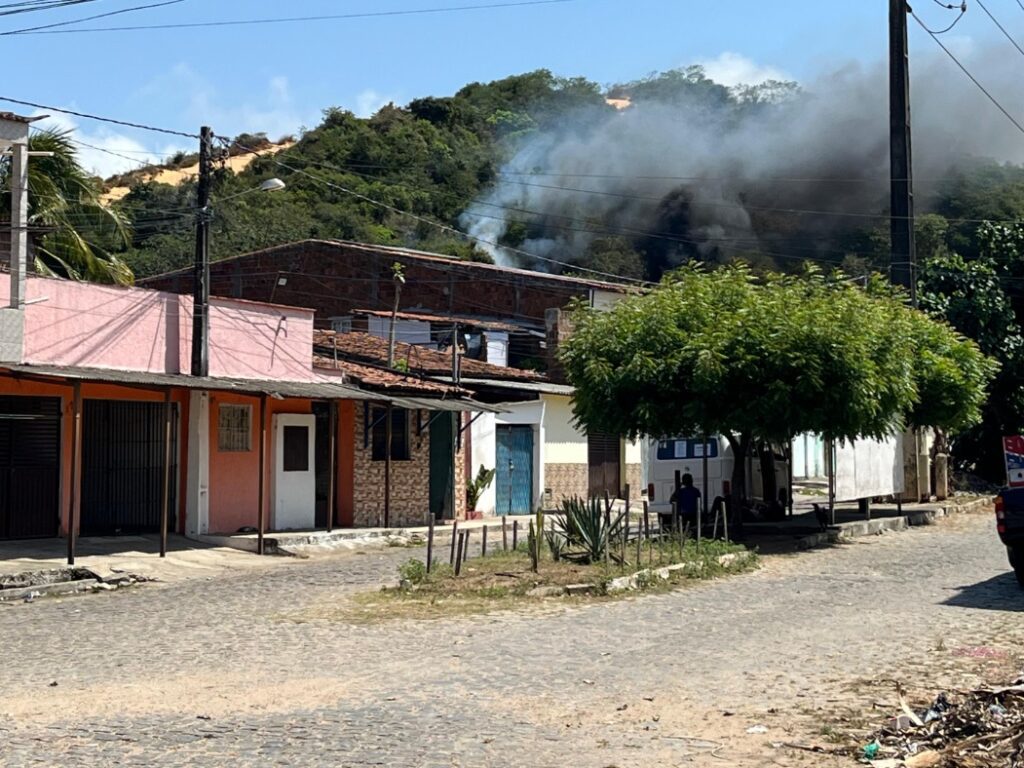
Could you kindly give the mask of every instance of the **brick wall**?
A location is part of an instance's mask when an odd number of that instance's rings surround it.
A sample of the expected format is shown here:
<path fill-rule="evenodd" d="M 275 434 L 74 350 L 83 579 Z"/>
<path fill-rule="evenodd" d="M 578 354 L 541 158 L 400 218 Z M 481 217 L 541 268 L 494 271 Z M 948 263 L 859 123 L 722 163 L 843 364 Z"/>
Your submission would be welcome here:
<path fill-rule="evenodd" d="M 349 314 L 355 309 L 391 309 L 394 296 L 391 266 L 395 261 L 404 264 L 406 281 L 402 291 L 401 306 L 455 314 L 502 316 L 544 324 L 546 309 L 565 306 L 574 297 L 588 298 L 591 286 L 586 282 L 561 279 L 539 273 L 503 270 L 486 265 L 428 256 L 419 257 L 398 251 L 376 250 L 371 246 L 304 240 L 211 264 L 211 294 L 315 309 L 319 326 L 326 326 L 329 317 Z M 190 270 L 138 281 L 140 285 L 183 293 L 192 291 L 192 276 Z"/>
<path fill-rule="evenodd" d="M 421 436 L 416 429 L 416 412 L 408 414 L 410 421 L 410 460 L 391 462 L 390 527 L 420 526 L 427 524 L 429 512 L 430 468 L 430 427 L 425 428 Z M 357 407 L 355 411 L 355 429 L 353 495 L 353 526 L 358 527 L 379 527 L 383 525 L 385 476 L 385 461 L 374 461 L 372 457 L 372 441 L 364 446 L 365 417 L 363 408 Z M 465 515 L 464 449 L 456 456 L 456 515 L 462 519 Z"/>
<path fill-rule="evenodd" d="M 589 491 L 589 470 L 588 465 L 583 463 L 573 464 L 553 464 L 547 463 L 545 467 L 545 507 L 551 509 L 560 509 L 562 499 L 574 496 L 587 498 Z"/>

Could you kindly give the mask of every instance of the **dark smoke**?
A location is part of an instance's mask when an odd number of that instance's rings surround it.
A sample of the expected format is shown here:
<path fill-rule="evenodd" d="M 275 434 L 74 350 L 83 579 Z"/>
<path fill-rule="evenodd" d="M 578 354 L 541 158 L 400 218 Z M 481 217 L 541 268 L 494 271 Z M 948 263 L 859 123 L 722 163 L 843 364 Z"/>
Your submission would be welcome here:
<path fill-rule="evenodd" d="M 462 223 L 472 235 L 493 243 L 507 237 L 514 221 L 527 232 L 518 247 L 523 251 L 563 261 L 577 261 L 595 239 L 620 234 L 646 254 L 652 274 L 689 258 L 723 259 L 754 252 L 772 254 L 776 262 L 813 256 L 843 232 L 886 226 L 888 203 L 888 72 L 883 64 L 871 66 L 848 65 L 804 85 L 799 92 L 775 104 L 735 103 L 710 109 L 704 104 L 636 100 L 628 110 L 606 114 L 595 126 L 592 113 L 578 121 L 568 118 L 560 131 L 533 134 L 510 159 L 497 185 L 464 214 Z M 951 174 L 983 159 L 1020 164 L 1024 159 L 1024 137 L 949 60 L 940 54 L 916 57 L 912 72 L 915 177 L 919 212 L 926 212 L 937 185 Z M 994 48 L 967 58 L 968 66 L 1012 114 L 1024 118 L 1024 95 L 1005 64 L 1011 52 Z M 521 264 L 529 260 L 498 247 L 491 254 L 501 263 Z"/>

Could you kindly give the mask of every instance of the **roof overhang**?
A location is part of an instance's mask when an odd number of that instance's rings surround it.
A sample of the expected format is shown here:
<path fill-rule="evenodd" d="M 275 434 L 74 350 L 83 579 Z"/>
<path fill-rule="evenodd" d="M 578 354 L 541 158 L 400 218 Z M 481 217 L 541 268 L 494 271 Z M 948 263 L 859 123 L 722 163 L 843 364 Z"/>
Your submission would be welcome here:
<path fill-rule="evenodd" d="M 327 382 L 303 382 L 212 377 L 197 377 L 185 374 L 173 374 L 66 366 L 15 364 L 0 364 L 0 372 L 6 371 L 17 377 L 70 382 L 102 383 L 150 389 L 163 389 L 177 387 L 186 389 L 224 391 L 255 395 L 317 399 L 345 399 L 389 403 L 398 407 L 423 410 L 504 412 L 500 409 L 470 400 L 396 397 L 362 390 L 339 383 Z"/>
<path fill-rule="evenodd" d="M 548 382 L 519 381 L 506 379 L 490 379 L 468 378 L 462 377 L 459 381 L 460 385 L 472 388 L 486 388 L 499 390 L 568 396 L 573 396 L 575 389 L 571 386 Z M 449 377 L 433 377 L 449 383 L 453 380 Z"/>

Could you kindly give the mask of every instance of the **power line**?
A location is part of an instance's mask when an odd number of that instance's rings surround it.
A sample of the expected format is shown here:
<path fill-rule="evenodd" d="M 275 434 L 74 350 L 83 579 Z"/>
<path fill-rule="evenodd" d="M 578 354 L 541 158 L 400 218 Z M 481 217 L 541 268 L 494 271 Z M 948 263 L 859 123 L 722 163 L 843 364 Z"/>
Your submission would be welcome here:
<path fill-rule="evenodd" d="M 942 42 L 935 33 L 931 31 L 912 10 L 911 14 L 917 23 L 921 26 L 964 73 L 1022 134 L 1024 134 L 1024 126 L 1015 118 L 1001 104 L 977 79 Z"/>
<path fill-rule="evenodd" d="M 389 11 L 377 11 L 342 14 L 252 19 L 239 19 L 219 21 L 170 23 L 165 24 L 135 25 L 78 29 L 43 30 L 21 34 L 66 34 L 200 28 L 262 25 L 337 20 L 348 20 L 366 18 L 395 17 L 419 15 L 432 15 L 470 11 L 551 5 L 575 2 L 579 0 L 518 0 L 514 1 L 474 5 L 465 5 L 420 9 L 413 9 Z"/>
<path fill-rule="evenodd" d="M 17 2 L 0 5 L 0 16 L 16 15 L 18 14 L 50 10 L 52 9 L 94 2 L 96 0 L 29 0 L 25 2 Z"/>
<path fill-rule="evenodd" d="M 1021 46 L 989 10 L 981 0 L 977 0 L 978 4 L 1000 30 L 1003 34 L 1020 53 L 1024 56 L 1024 50 Z"/>
<path fill-rule="evenodd" d="M 185 0 L 163 0 L 165 1 L 107 12 L 77 19 L 8 31 L 0 32 L 0 36 L 7 36 L 34 33 L 58 27 L 62 27 L 107 17 L 181 3 Z"/>
<path fill-rule="evenodd" d="M 190 133 L 138 123 L 100 116 L 68 109 L 51 106 L 4 96 L 0 96 L 0 101 L 57 112 L 96 121 L 165 134 L 197 139 L 199 138 L 198 134 Z"/>

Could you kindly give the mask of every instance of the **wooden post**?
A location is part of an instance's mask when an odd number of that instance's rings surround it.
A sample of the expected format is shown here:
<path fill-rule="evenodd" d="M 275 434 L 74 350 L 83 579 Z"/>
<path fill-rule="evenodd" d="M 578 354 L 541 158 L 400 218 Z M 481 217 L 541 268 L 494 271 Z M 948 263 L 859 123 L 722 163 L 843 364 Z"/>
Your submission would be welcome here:
<path fill-rule="evenodd" d="M 464 561 L 468 560 L 469 554 L 470 540 L 471 530 L 467 529 L 464 534 L 465 539 L 464 540 L 463 559 Z"/>
<path fill-rule="evenodd" d="M 78 380 L 73 383 L 73 424 L 71 470 L 71 479 L 67 537 L 67 559 L 68 565 L 75 565 L 75 558 L 78 518 L 77 514 L 80 496 L 81 474 L 80 470 L 82 446 L 82 405 L 81 384 Z"/>
<path fill-rule="evenodd" d="M 623 535 L 622 554 L 624 565 L 627 560 L 628 538 L 630 530 L 630 484 L 626 483 L 624 489 L 625 513 Z"/>
<path fill-rule="evenodd" d="M 427 552 L 426 567 L 427 573 L 431 573 L 434 541 L 435 525 L 435 520 L 434 515 L 431 511 L 428 516 L 428 531 Z"/>
<path fill-rule="evenodd" d="M 507 521 L 507 517 L 502 516 L 502 531 L 503 551 L 508 552 L 508 540 Z"/>
<path fill-rule="evenodd" d="M 512 544 L 513 550 L 517 550 L 518 540 L 518 535 L 519 521 L 514 519 L 513 524 L 513 537 Z"/>
<path fill-rule="evenodd" d="M 721 505 L 722 509 L 723 521 L 723 533 L 725 542 L 729 543 L 728 519 L 729 515 L 729 507 L 727 502 L 724 498 Z"/>
<path fill-rule="evenodd" d="M 258 479 L 258 501 L 257 554 L 262 556 L 265 552 L 266 504 L 265 478 L 266 470 L 266 415 L 267 395 L 263 393 L 260 400 L 259 421 Z"/>
<path fill-rule="evenodd" d="M 681 485 L 681 470 L 675 470 L 674 475 L 674 496 L 675 500 L 672 506 L 672 535 L 675 536 L 680 528 L 679 517 L 680 517 L 679 508 L 679 501 Z"/>
<path fill-rule="evenodd" d="M 171 478 L 172 415 L 171 390 L 168 386 L 164 393 L 164 428 L 162 490 L 160 549 L 160 558 L 166 558 L 168 534 Z"/>
<path fill-rule="evenodd" d="M 482 531 L 482 546 L 481 557 L 486 557 L 487 553 L 488 527 L 485 522 Z"/>
<path fill-rule="evenodd" d="M 326 528 L 328 533 L 332 532 L 336 511 L 336 498 L 337 492 L 336 487 L 337 465 L 337 433 L 338 429 L 337 408 L 337 401 L 333 400 L 329 404 L 330 411 L 329 422 L 329 479 L 327 505 Z"/>
<path fill-rule="evenodd" d="M 456 544 L 456 540 L 458 532 L 458 520 L 454 520 L 452 529 L 450 547 L 450 565 L 455 566 Z"/>
<path fill-rule="evenodd" d="M 384 514 L 383 527 L 386 529 L 390 527 L 391 485 L 391 457 L 393 437 L 393 408 L 390 402 L 387 405 L 385 413 L 386 422 L 385 433 L 386 452 L 385 456 L 384 499 Z M 394 320 L 391 325 L 394 330 Z"/>
<path fill-rule="evenodd" d="M 644 537 L 646 540 L 648 547 L 648 565 L 651 566 L 653 559 L 653 551 L 650 533 L 649 518 L 649 501 L 645 498 L 642 503 L 643 509 L 643 515 Z"/>
<path fill-rule="evenodd" d="M 464 540 L 464 533 L 458 533 L 458 543 L 454 566 L 455 571 L 455 576 L 459 576 L 461 572 L 461 567 L 463 558 Z"/>
<path fill-rule="evenodd" d="M 605 543 L 603 555 L 604 564 L 607 570 L 609 563 L 611 545 L 611 524 L 610 509 L 607 500 L 604 512 L 605 529 L 606 533 L 605 538 Z"/>

